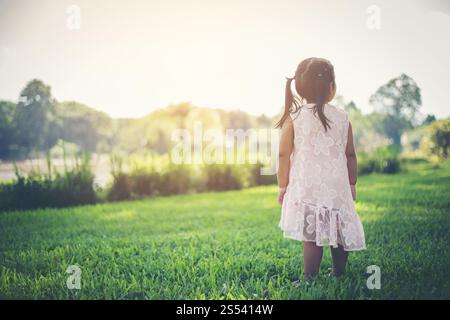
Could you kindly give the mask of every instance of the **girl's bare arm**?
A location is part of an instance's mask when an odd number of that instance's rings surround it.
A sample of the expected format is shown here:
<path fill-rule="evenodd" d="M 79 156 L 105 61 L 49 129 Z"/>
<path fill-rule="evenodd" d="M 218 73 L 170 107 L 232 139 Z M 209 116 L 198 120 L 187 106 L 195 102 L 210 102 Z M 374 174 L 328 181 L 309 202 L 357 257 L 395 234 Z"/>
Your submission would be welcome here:
<path fill-rule="evenodd" d="M 279 148 L 279 166 L 277 176 L 278 180 L 278 184 L 280 188 L 286 188 L 289 182 L 290 158 L 293 151 L 293 146 L 294 132 L 292 120 L 289 116 L 284 123 L 281 129 L 280 143 Z"/>
<path fill-rule="evenodd" d="M 351 123 L 349 123 L 348 134 L 346 149 L 347 164 L 349 179 L 350 185 L 355 185 L 357 181 L 357 159 L 356 152 L 354 147 L 353 138 L 352 128 Z"/>

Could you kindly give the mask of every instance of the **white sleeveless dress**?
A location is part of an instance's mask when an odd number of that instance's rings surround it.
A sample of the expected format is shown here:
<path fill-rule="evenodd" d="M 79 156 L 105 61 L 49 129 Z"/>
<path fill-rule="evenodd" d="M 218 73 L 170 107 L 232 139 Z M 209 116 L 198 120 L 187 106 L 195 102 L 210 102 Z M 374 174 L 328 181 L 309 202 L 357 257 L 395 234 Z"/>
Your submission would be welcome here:
<path fill-rule="evenodd" d="M 331 122 L 331 129 L 325 130 L 317 115 L 313 114 L 312 103 L 303 106 L 295 113 L 291 114 L 294 130 L 294 149 L 291 159 L 291 166 L 289 176 L 289 183 L 283 201 L 279 226 L 283 231 L 285 237 L 297 240 L 314 242 L 319 246 L 330 245 L 334 248 L 341 244 L 346 252 L 366 249 L 364 231 L 352 198 L 348 175 L 347 162 L 345 153 L 348 133 L 349 121 L 347 113 L 343 110 L 328 104 L 324 106 L 324 113 Z"/>

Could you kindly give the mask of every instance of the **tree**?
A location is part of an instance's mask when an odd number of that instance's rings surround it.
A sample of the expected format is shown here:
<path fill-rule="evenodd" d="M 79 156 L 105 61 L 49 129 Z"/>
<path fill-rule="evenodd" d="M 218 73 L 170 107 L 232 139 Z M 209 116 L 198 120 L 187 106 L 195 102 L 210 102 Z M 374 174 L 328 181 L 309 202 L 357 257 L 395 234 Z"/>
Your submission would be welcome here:
<path fill-rule="evenodd" d="M 435 121 L 436 121 L 436 119 L 435 115 L 431 114 L 428 114 L 424 119 L 421 124 L 423 126 L 428 125 Z"/>
<path fill-rule="evenodd" d="M 256 118 L 256 120 L 257 126 L 260 128 L 270 128 L 274 126 L 274 120 L 264 114 L 261 115 Z"/>
<path fill-rule="evenodd" d="M 349 103 L 344 105 L 344 110 L 345 110 L 349 113 L 356 112 L 360 112 L 360 110 L 359 110 L 354 102 L 355 101 L 350 101 Z"/>
<path fill-rule="evenodd" d="M 349 119 L 352 125 L 353 135 L 353 141 L 357 150 L 365 152 L 372 152 L 380 146 L 388 143 L 386 136 L 384 134 L 380 134 L 380 130 L 376 127 L 377 121 L 373 121 L 374 113 L 368 115 L 364 114 L 352 101 L 347 104 L 343 105 L 345 110 L 349 113 Z"/>
<path fill-rule="evenodd" d="M 406 130 L 413 127 L 418 124 L 417 116 L 422 103 L 421 96 L 421 90 L 413 79 L 405 74 L 401 74 L 400 76 L 392 79 L 382 86 L 371 96 L 369 101 L 380 115 L 377 120 L 379 121 L 377 127 L 380 131 L 393 141 L 396 145 L 400 146 L 400 138 L 402 133 Z"/>
<path fill-rule="evenodd" d="M 443 159 L 448 159 L 449 154 L 450 142 L 450 118 L 438 121 L 434 121 L 427 129 L 427 134 L 424 138 L 421 143 L 421 147 L 426 153 L 431 154 Z"/>
<path fill-rule="evenodd" d="M 26 87 L 21 91 L 14 118 L 18 136 L 18 140 L 20 144 L 28 149 L 47 150 L 51 148 L 58 140 L 58 124 L 55 115 L 55 102 L 51 94 L 51 88 L 38 79 L 34 79 L 27 83 Z"/>
<path fill-rule="evenodd" d="M 226 113 L 225 126 L 225 128 L 232 129 L 241 129 L 246 130 L 251 128 L 254 127 L 254 122 L 252 118 L 248 113 L 238 110 L 233 110 Z"/>
<path fill-rule="evenodd" d="M 10 146 L 15 142 L 15 138 L 14 123 L 13 124 L 15 110 L 16 108 L 16 104 L 12 102 L 8 101 L 0 101 L 0 158 L 4 158 L 8 154 Z"/>
<path fill-rule="evenodd" d="M 59 137 L 65 141 L 75 143 L 83 152 L 92 152 L 99 151 L 103 146 L 103 151 L 107 148 L 109 138 L 113 135 L 111 130 L 112 122 L 111 118 L 107 114 L 95 110 L 83 104 L 72 101 L 57 103 L 57 113 L 62 125 L 60 131 Z"/>
<path fill-rule="evenodd" d="M 353 100 L 352 100 L 348 102 L 346 100 L 342 95 L 338 94 L 336 94 L 331 103 L 332 104 L 344 109 L 345 111 L 349 113 L 356 112 L 360 112 L 360 111 Z"/>

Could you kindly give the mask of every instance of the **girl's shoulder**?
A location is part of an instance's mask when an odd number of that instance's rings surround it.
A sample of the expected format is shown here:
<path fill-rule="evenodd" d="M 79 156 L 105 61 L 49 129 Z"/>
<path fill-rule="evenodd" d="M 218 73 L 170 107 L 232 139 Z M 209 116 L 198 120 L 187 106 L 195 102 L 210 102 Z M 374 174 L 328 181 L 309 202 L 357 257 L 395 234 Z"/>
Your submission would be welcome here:
<path fill-rule="evenodd" d="M 304 104 L 294 112 L 290 112 L 290 119 L 294 122 L 298 119 L 309 120 L 313 118 L 317 118 L 313 111 L 313 104 Z M 348 112 L 340 107 L 334 106 L 336 105 L 326 104 L 324 110 L 325 115 L 331 119 L 344 121 L 349 119 Z"/>
<path fill-rule="evenodd" d="M 328 106 L 332 112 L 332 114 L 336 116 L 338 118 L 344 120 L 348 119 L 348 112 L 343 109 L 343 108 L 336 106 L 335 105 L 327 104 L 327 108 Z"/>
<path fill-rule="evenodd" d="M 327 106 L 331 107 L 333 109 L 337 112 L 344 115 L 348 115 L 347 111 L 346 111 L 342 108 L 338 106 L 330 104 L 327 104 Z"/>

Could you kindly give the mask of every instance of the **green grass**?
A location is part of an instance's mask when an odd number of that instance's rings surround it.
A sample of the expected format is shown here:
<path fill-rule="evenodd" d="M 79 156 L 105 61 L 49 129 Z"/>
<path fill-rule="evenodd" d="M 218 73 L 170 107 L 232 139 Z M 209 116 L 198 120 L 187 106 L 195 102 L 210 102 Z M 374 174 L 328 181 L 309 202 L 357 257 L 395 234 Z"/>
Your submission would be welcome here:
<path fill-rule="evenodd" d="M 364 224 L 368 250 L 350 254 L 348 274 L 339 280 L 326 278 L 325 274 L 331 266 L 330 253 L 326 249 L 322 267 L 322 275 L 311 285 L 303 284 L 295 288 L 290 282 L 299 278 L 302 271 L 302 254 L 301 243 L 283 238 L 277 226 L 280 215 L 279 207 L 275 201 L 276 186 L 260 187 L 239 191 L 165 197 L 140 201 L 84 206 L 73 208 L 0 213 L 0 298 L 65 299 L 218 299 L 226 298 L 249 299 L 383 299 L 450 298 L 450 235 L 450 197 L 450 165 L 431 166 L 421 163 L 408 172 L 396 175 L 374 175 L 361 177 L 358 183 L 358 195 L 357 208 Z M 66 289 L 67 267 L 73 264 L 82 267 L 81 291 Z M 369 290 L 366 286 L 368 265 L 378 265 L 381 269 L 381 290 Z"/>

